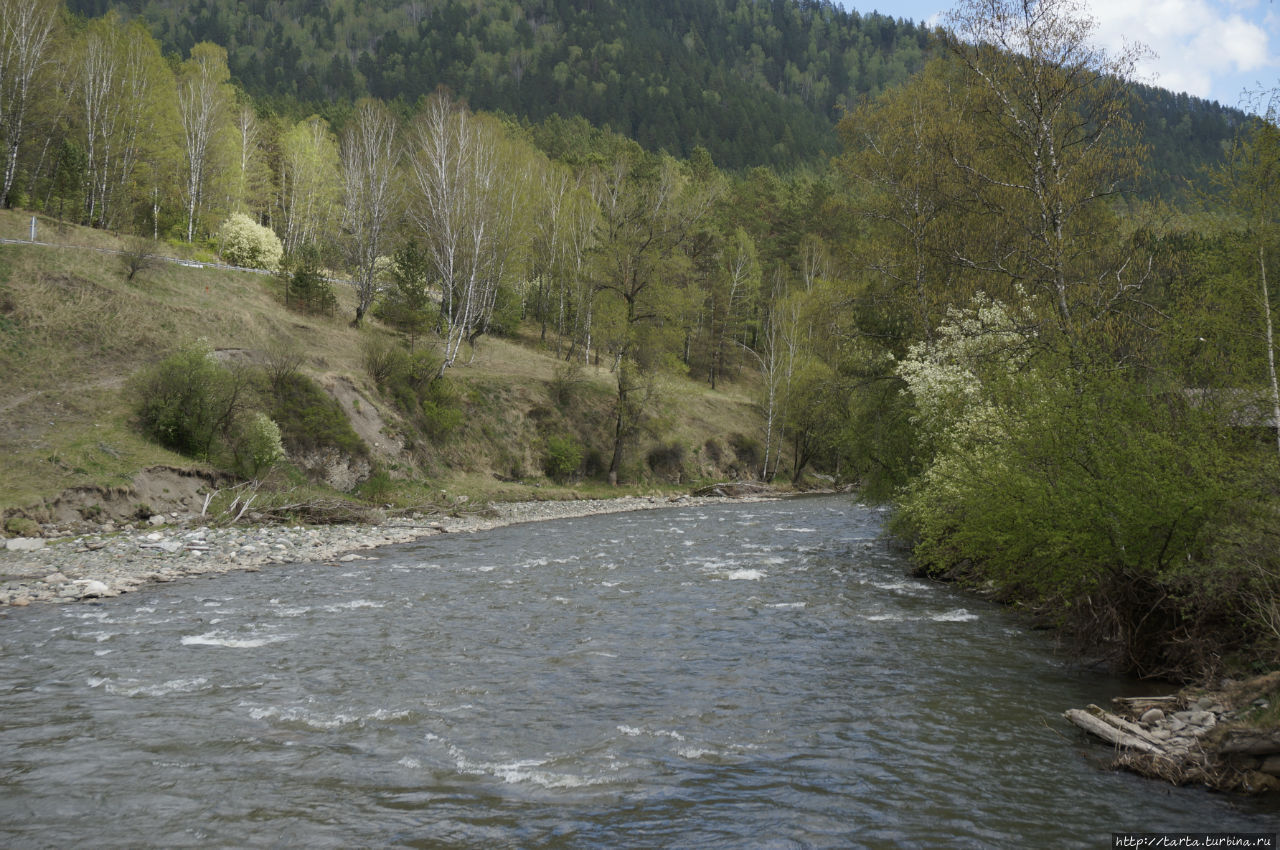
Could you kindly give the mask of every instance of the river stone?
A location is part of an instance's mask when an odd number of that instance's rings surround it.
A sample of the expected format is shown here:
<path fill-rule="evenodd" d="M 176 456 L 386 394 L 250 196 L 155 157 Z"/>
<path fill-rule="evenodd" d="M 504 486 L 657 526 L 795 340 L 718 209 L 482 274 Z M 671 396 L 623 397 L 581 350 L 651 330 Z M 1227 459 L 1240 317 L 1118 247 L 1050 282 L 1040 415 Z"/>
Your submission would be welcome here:
<path fill-rule="evenodd" d="M 13 551 L 33 551 L 45 548 L 46 544 L 44 538 L 32 538 L 18 537 L 7 540 L 5 544 L 6 550 Z"/>
<path fill-rule="evenodd" d="M 111 591 L 110 587 L 106 584 L 98 580 L 82 579 L 73 583 L 79 586 L 79 592 L 82 598 L 100 597 L 110 595 Z"/>
<path fill-rule="evenodd" d="M 1190 720 L 1194 725 L 1211 728 L 1216 724 L 1216 716 L 1211 712 L 1205 711 L 1194 712 Z"/>
<path fill-rule="evenodd" d="M 148 524 L 152 526 L 158 526 L 166 524 L 169 519 L 162 514 L 156 514 L 149 517 Z"/>
<path fill-rule="evenodd" d="M 1140 721 L 1144 724 L 1151 724 L 1158 723 L 1163 720 L 1165 716 L 1163 711 L 1158 708 L 1151 708 L 1141 716 Z"/>
<path fill-rule="evenodd" d="M 44 577 L 42 581 L 47 584 L 60 584 L 69 581 L 66 575 L 59 571 L 50 574 Z"/>

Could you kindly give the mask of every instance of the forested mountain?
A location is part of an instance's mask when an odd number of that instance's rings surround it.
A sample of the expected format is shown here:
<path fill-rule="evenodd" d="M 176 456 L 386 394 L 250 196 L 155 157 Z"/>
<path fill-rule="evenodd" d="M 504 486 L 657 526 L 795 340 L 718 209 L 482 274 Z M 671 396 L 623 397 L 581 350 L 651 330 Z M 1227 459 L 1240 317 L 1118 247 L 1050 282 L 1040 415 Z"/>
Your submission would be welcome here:
<path fill-rule="evenodd" d="M 881 15 L 848 13 L 826 2 L 731 0 L 598 0 L 584 4 L 555 0 L 420 1 L 376 0 L 321 3 L 304 0 L 233 2 L 229 0 L 77 0 L 68 4 L 74 12 L 96 17 L 110 8 L 143 16 L 166 48 L 185 55 L 196 42 L 207 40 L 226 46 L 231 73 L 250 94 L 312 104 L 353 99 L 366 94 L 411 105 L 443 84 L 477 108 L 538 120 L 555 113 L 580 116 L 633 138 L 648 148 L 683 155 L 702 144 L 721 166 L 794 165 L 835 150 L 834 120 L 856 98 L 900 83 L 921 67 L 930 37 L 923 26 Z"/>
<path fill-rule="evenodd" d="M 929 56 L 932 35 L 924 25 L 875 13 L 848 12 L 825 0 L 606 0 L 575 4 L 566 0 L 370 0 L 248 0 L 70 0 L 71 11 L 95 17 L 111 8 L 144 18 L 165 48 L 185 56 L 194 44 L 207 40 L 227 47 L 230 73 L 249 94 L 272 100 L 278 109 L 342 118 L 335 110 L 365 94 L 410 106 L 443 84 L 478 109 L 503 112 L 536 122 L 555 114 L 580 117 L 639 141 L 645 148 L 686 156 L 697 146 L 705 147 L 719 166 L 735 170 L 758 165 L 786 167 L 815 162 L 839 149 L 833 126 L 846 109 L 905 81 Z M 1150 190 L 1167 194 L 1178 190 L 1206 162 L 1217 161 L 1243 115 L 1217 104 L 1143 85 L 1137 111 L 1151 149 Z"/>

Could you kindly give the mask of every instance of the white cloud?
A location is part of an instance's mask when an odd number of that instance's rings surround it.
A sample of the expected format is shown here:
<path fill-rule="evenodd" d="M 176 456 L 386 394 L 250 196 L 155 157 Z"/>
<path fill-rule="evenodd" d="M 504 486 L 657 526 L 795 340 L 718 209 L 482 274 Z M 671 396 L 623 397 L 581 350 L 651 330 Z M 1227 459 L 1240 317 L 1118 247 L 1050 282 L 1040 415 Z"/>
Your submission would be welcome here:
<path fill-rule="evenodd" d="M 1202 97 L 1220 96 L 1220 88 L 1227 84 L 1227 79 L 1249 74 L 1265 76 L 1280 67 L 1280 44 L 1272 45 L 1270 33 L 1275 31 L 1275 12 L 1269 6 L 1243 0 L 1091 0 L 1090 5 L 1098 23 L 1099 41 L 1111 51 L 1120 50 L 1126 43 L 1141 42 L 1156 54 L 1140 64 L 1139 73 L 1147 81 L 1175 91 L 1186 91 Z"/>

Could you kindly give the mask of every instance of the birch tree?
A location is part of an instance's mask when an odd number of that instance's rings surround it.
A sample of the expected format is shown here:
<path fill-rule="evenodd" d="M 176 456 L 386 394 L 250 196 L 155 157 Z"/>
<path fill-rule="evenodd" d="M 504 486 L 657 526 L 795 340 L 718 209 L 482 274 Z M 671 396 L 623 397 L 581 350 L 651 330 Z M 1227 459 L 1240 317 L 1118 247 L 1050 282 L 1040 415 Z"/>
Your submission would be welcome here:
<path fill-rule="evenodd" d="M 263 146 L 267 136 L 267 128 L 251 103 L 242 100 L 233 111 L 232 122 L 235 139 L 235 168 L 232 184 L 229 188 L 228 209 L 257 216 L 268 212 L 271 208 L 273 190 L 271 173 L 266 161 Z"/>
<path fill-rule="evenodd" d="M 202 42 L 192 47 L 189 60 L 180 67 L 177 94 L 184 146 L 184 193 L 187 210 L 187 242 L 193 241 L 204 206 L 216 136 L 224 127 L 230 102 L 229 75 L 225 48 L 206 42 Z"/>
<path fill-rule="evenodd" d="M 1132 291 L 1122 274 L 1126 257 L 1109 264 L 1099 248 L 1110 241 L 1102 205 L 1136 170 L 1141 148 L 1132 141 L 1127 117 L 1131 82 L 1142 48 L 1136 46 L 1113 56 L 1095 46 L 1095 24 L 1082 0 L 962 0 L 949 15 L 946 44 L 959 66 L 972 101 L 966 116 L 979 136 L 977 146 L 952 152 L 953 163 L 968 181 L 971 200 L 1000 220 L 993 239 L 954 256 L 964 266 L 1000 275 L 1044 296 L 1054 307 L 1059 328 L 1098 319 Z"/>
<path fill-rule="evenodd" d="M 743 227 L 738 227 L 725 248 L 723 256 L 723 283 L 713 286 L 710 325 L 712 344 L 710 371 L 710 385 L 713 390 L 726 369 L 727 354 L 733 347 L 733 339 L 741 323 L 743 309 L 752 293 L 759 290 L 761 271 L 754 241 Z"/>
<path fill-rule="evenodd" d="M 329 234 L 340 199 L 341 175 L 338 146 L 329 129 L 328 123 L 317 115 L 296 123 L 281 139 L 280 214 L 282 237 L 286 255 L 293 256 L 302 248 L 313 245 Z"/>
<path fill-rule="evenodd" d="M 399 157 L 396 122 L 381 102 L 366 100 L 360 102 L 343 136 L 342 151 L 342 172 L 344 195 L 343 233 L 348 263 L 355 272 L 358 300 L 354 322 L 360 323 L 377 295 L 376 265 L 388 239 L 388 229 L 399 195 L 397 177 Z"/>
<path fill-rule="evenodd" d="M 471 342 L 487 331 L 501 284 L 512 255 L 512 238 L 519 194 L 510 174 L 504 174 L 500 167 L 497 129 L 481 122 L 446 95 L 439 92 L 429 100 L 410 132 L 408 158 L 415 196 L 409 212 L 419 231 L 441 292 L 441 316 L 444 345 L 440 374 L 455 364 L 464 342 Z"/>
<path fill-rule="evenodd" d="M 80 47 L 80 79 L 78 95 L 84 134 L 87 167 L 86 220 L 91 226 L 119 227 L 120 207 L 129 201 L 139 163 L 146 157 L 160 155 L 162 128 L 168 126 L 172 116 L 165 114 L 164 94 L 172 95 L 171 77 L 156 43 L 140 22 L 125 25 L 114 12 L 90 24 Z"/>
<path fill-rule="evenodd" d="M 0 185 L 0 200 L 6 208 L 11 204 L 10 195 L 16 175 L 19 153 L 23 142 L 24 124 L 42 74 L 52 59 L 52 44 L 60 6 L 52 0 L 0 0 L 0 134 L 4 147 L 3 179 Z"/>
<path fill-rule="evenodd" d="M 1277 377 L 1274 316 L 1268 277 L 1268 256 L 1274 254 L 1280 242 L 1280 215 L 1275 200 L 1280 190 L 1280 90 L 1257 96 L 1253 105 L 1260 120 L 1253 123 L 1246 136 L 1236 142 L 1230 156 L 1217 175 L 1218 181 L 1226 191 L 1235 209 L 1244 216 L 1248 228 L 1244 240 L 1251 255 L 1248 263 L 1256 270 L 1256 305 L 1261 319 L 1259 335 L 1264 347 L 1272 421 L 1277 429 L 1277 447 L 1280 451 L 1280 381 Z"/>

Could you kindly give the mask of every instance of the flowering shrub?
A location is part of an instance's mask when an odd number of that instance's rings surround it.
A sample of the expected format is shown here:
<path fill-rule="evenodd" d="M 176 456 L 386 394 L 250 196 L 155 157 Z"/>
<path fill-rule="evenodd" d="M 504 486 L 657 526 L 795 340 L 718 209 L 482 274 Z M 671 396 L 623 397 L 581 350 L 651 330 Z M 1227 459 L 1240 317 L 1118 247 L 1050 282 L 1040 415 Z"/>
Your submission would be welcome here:
<path fill-rule="evenodd" d="M 223 224 L 219 230 L 218 235 L 222 248 L 222 256 L 231 265 L 275 271 L 283 255 L 283 244 L 271 229 L 256 223 L 248 216 L 242 213 L 233 213 Z"/>

